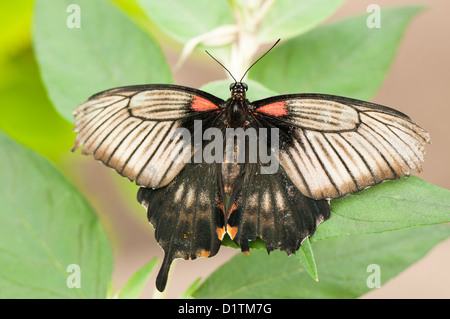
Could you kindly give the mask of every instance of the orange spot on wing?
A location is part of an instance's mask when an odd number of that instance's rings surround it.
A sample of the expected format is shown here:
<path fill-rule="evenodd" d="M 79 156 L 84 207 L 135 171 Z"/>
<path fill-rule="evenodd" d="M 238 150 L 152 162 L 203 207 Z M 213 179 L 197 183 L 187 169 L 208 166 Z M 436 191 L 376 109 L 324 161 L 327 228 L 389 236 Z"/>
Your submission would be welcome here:
<path fill-rule="evenodd" d="M 259 107 L 256 111 L 270 115 L 275 116 L 283 116 L 288 115 L 287 105 L 283 102 L 277 102 L 269 104 Z"/>
<path fill-rule="evenodd" d="M 218 236 L 219 240 L 222 240 L 226 232 L 225 227 L 218 227 L 216 230 L 216 232 Z"/>
<path fill-rule="evenodd" d="M 196 111 L 204 111 L 217 110 L 218 108 L 219 107 L 210 101 L 198 96 L 194 96 L 190 106 L 191 110 Z"/>
<path fill-rule="evenodd" d="M 236 226 L 230 226 L 228 223 L 227 228 L 227 232 L 232 240 L 233 239 L 234 239 L 238 231 L 238 227 Z M 238 207 L 239 203 L 240 202 L 234 202 L 231 207 L 228 216 L 229 219 L 231 215 Z"/>
<path fill-rule="evenodd" d="M 210 252 L 206 250 L 202 250 L 204 249 L 197 251 L 196 256 L 197 257 L 201 257 L 205 258 L 210 256 Z"/>
<path fill-rule="evenodd" d="M 236 204 L 238 203 L 233 203 L 233 204 L 228 215 L 228 219 L 232 213 L 236 210 L 238 205 Z"/>
<path fill-rule="evenodd" d="M 236 235 L 238 231 L 238 227 L 232 227 L 228 226 L 227 228 L 227 232 L 232 240 L 233 240 Z"/>

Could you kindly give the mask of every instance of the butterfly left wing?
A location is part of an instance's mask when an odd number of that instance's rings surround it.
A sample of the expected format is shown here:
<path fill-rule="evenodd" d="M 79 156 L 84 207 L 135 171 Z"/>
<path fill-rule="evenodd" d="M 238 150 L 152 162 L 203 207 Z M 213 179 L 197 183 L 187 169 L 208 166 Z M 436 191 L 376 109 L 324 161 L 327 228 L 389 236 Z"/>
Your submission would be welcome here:
<path fill-rule="evenodd" d="M 191 88 L 174 85 L 137 85 L 112 89 L 96 94 L 74 110 L 75 126 L 74 131 L 78 132 L 73 150 L 82 146 L 82 154 L 91 155 L 113 169 L 123 176 L 135 181 L 137 185 L 154 188 L 165 186 L 182 170 L 185 164 L 192 154 L 192 150 L 179 132 L 179 128 L 184 127 L 193 128 L 193 120 L 205 120 L 216 115 L 220 111 L 223 100 L 205 92 Z"/>
<path fill-rule="evenodd" d="M 280 162 L 286 174 L 301 193 L 310 198 L 317 199 L 337 198 L 379 183 L 383 181 L 409 175 L 413 170 L 420 171 L 424 153 L 424 145 L 430 141 L 428 133 L 403 113 L 381 105 L 338 96 L 319 94 L 297 94 L 293 95 L 283 95 L 252 102 L 254 119 L 262 126 L 280 128 Z"/>
<path fill-rule="evenodd" d="M 220 191 L 217 183 L 218 177 L 218 164 L 200 163 L 202 164 L 188 163 L 177 177 L 168 185 L 162 188 L 155 189 L 140 187 L 137 197 L 139 202 L 147 209 L 149 222 L 155 227 L 155 237 L 165 253 L 164 259 L 156 281 L 158 290 L 163 291 L 165 287 L 171 263 L 175 258 L 194 259 L 198 257 L 210 257 L 215 255 L 219 250 L 222 238 L 218 234 L 218 230 L 224 229 L 224 219 L 223 214 L 219 207 L 221 203 Z"/>

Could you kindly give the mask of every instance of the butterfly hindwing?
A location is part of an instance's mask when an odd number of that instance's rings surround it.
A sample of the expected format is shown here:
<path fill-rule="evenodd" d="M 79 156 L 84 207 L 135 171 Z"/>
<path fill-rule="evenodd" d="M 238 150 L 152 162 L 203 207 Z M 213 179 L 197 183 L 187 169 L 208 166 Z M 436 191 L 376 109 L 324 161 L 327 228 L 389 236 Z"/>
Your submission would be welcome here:
<path fill-rule="evenodd" d="M 219 208 L 220 201 L 219 190 L 217 183 L 217 164 L 203 164 L 188 163 L 177 177 L 168 185 L 162 188 L 156 189 L 141 187 L 138 193 L 138 201 L 147 209 L 149 222 L 154 226 L 156 239 L 164 251 L 165 255 L 157 280 L 157 288 L 162 292 L 166 284 L 168 274 L 171 263 L 176 258 L 191 259 L 214 256 L 220 248 L 221 240 L 217 234 L 218 230 L 224 228 L 223 212 Z"/>
<path fill-rule="evenodd" d="M 193 127 L 192 122 L 196 119 L 204 119 L 215 115 L 221 108 L 222 100 L 205 92 L 190 88 L 173 85 L 137 85 L 108 90 L 94 95 L 83 104 L 74 110 L 75 126 L 74 131 L 78 132 L 73 150 L 83 145 L 82 154 L 93 156 L 140 186 L 151 187 L 161 187 L 167 185 L 183 168 L 186 162 L 176 158 L 190 158 L 192 149 L 185 147 L 186 143 L 177 130 L 182 127 Z"/>
<path fill-rule="evenodd" d="M 296 188 L 279 165 L 277 173 L 272 174 L 262 174 L 260 163 L 245 163 L 238 180 L 236 181 L 233 195 L 230 200 L 230 206 L 227 221 L 227 231 L 243 252 L 249 251 L 249 241 L 261 238 L 265 243 L 268 252 L 277 249 L 285 251 L 290 255 L 298 249 L 305 238 L 311 236 L 320 222 L 328 219 L 330 215 L 329 204 L 327 200 L 315 200 L 306 197 Z"/>
<path fill-rule="evenodd" d="M 338 198 L 352 192 L 356 192 L 383 181 L 409 175 L 413 171 L 420 171 L 424 152 L 424 145 L 430 141 L 428 133 L 412 121 L 408 116 L 391 108 L 367 102 L 332 95 L 314 94 L 295 94 L 278 96 L 253 102 L 254 115 L 257 120 L 269 126 L 288 128 L 283 131 L 284 137 L 280 137 L 280 162 L 284 170 L 293 183 L 305 196 L 316 199 Z"/>

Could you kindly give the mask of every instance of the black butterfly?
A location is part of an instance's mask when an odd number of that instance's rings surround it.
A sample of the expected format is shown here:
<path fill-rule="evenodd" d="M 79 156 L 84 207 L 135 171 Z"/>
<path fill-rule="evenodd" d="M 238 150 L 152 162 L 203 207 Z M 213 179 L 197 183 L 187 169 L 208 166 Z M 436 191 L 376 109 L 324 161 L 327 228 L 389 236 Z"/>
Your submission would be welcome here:
<path fill-rule="evenodd" d="M 417 125 L 406 115 L 388 107 L 349 98 L 320 94 L 298 94 L 282 95 L 251 102 L 246 99 L 247 84 L 236 81 L 230 86 L 231 98 L 225 101 L 201 90 L 175 85 L 139 85 L 116 88 L 96 94 L 74 111 L 76 123 L 74 131 L 78 132 L 73 150 L 83 145 L 81 153 L 93 156 L 140 186 L 137 197 L 139 202 L 147 208 L 149 220 L 155 229 L 155 237 L 166 254 L 156 281 L 158 290 L 164 291 L 171 262 L 176 258 L 192 259 L 215 256 L 226 233 L 247 254 L 250 241 L 260 238 L 265 242 L 268 252 L 278 248 L 292 254 L 297 250 L 305 238 L 312 235 L 319 223 L 330 217 L 329 199 L 341 197 L 379 183 L 421 170 L 425 145 L 430 140 L 427 132 Z M 218 128 L 222 133 L 228 128 L 277 128 L 279 132 L 278 170 L 271 174 L 261 174 L 261 161 L 227 162 L 214 162 L 176 161 L 180 157 L 193 158 L 194 152 L 176 132 L 178 128 L 186 128 L 193 134 L 196 121 L 201 121 L 203 134 L 208 128 Z M 245 149 L 250 149 L 247 141 Z"/>

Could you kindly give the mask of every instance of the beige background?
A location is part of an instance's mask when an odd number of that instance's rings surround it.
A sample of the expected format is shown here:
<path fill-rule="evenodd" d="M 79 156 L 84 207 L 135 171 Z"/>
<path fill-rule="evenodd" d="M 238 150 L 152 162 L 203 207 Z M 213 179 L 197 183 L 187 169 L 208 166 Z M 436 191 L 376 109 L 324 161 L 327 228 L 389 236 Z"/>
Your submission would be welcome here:
<path fill-rule="evenodd" d="M 372 3 L 385 7 L 419 4 L 423 4 L 428 7 L 416 17 L 408 28 L 387 78 L 373 101 L 393 107 L 407 114 L 430 132 L 432 143 L 427 149 L 423 173 L 417 175 L 438 186 L 450 189 L 450 150 L 449 146 L 450 126 L 447 121 L 450 114 L 450 21 L 448 16 L 450 12 L 450 1 L 446 0 L 411 1 L 401 0 L 368 1 L 364 0 L 348 0 L 329 21 L 331 21 L 366 12 L 367 6 Z M 94 205 L 102 214 L 102 220 L 107 226 L 108 234 L 114 234 L 113 243 L 115 250 L 114 288 L 119 289 L 136 270 L 154 256 L 162 257 L 162 251 L 157 245 L 153 236 L 153 228 L 148 225 L 144 210 L 135 202 L 135 194 L 119 194 L 115 188 L 105 188 L 105 183 L 127 183 L 100 164 L 90 160 L 81 163 L 86 174 L 79 182 L 84 184 L 86 195 L 92 199 Z M 362 298 L 450 298 L 450 239 L 435 247 L 428 255 L 382 287 L 369 292 Z M 197 278 L 205 277 L 238 252 L 232 249 L 222 247 L 218 255 L 213 258 L 190 261 L 176 260 L 165 297 L 176 298 Z M 175 74 L 176 83 L 196 87 L 212 80 L 225 78 L 223 72 L 208 56 L 200 57 L 196 55 Z M 142 297 L 151 298 L 153 294 L 155 276 L 151 276 Z M 178 52 L 174 52 L 171 46 L 165 46 L 165 52 L 172 65 L 176 62 Z M 100 178 L 91 179 L 92 174 L 102 174 Z M 113 198 L 125 198 L 116 203 Z"/>

